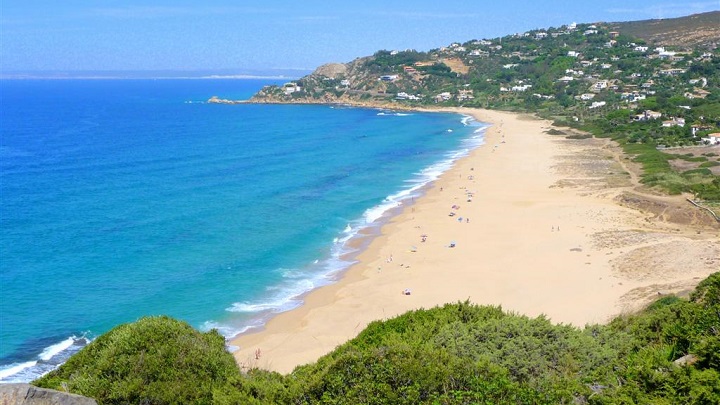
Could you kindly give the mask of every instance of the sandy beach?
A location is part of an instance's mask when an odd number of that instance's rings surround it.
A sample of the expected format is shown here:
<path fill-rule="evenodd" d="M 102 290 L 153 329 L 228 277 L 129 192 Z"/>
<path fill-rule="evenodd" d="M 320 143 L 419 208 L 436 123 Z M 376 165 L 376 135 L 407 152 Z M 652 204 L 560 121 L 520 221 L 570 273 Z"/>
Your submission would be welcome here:
<path fill-rule="evenodd" d="M 234 354 L 242 368 L 258 367 L 286 373 L 325 354 L 356 335 L 371 321 L 390 318 L 409 310 L 468 300 L 476 304 L 500 305 L 503 309 L 534 317 L 543 313 L 554 322 L 578 325 L 607 322 L 613 316 L 637 309 L 658 295 L 687 291 L 709 274 L 720 269 L 720 228 L 707 214 L 692 209 L 682 196 L 656 196 L 639 186 L 636 167 L 610 141 L 598 139 L 574 139 L 548 134 L 550 122 L 511 113 L 461 108 L 451 110 L 493 124 L 486 132 L 486 144 L 461 160 L 382 228 L 381 232 L 357 258 L 358 262 L 336 283 L 308 293 L 301 307 L 272 318 L 264 329 L 239 336 L 230 343 L 241 348 Z"/>

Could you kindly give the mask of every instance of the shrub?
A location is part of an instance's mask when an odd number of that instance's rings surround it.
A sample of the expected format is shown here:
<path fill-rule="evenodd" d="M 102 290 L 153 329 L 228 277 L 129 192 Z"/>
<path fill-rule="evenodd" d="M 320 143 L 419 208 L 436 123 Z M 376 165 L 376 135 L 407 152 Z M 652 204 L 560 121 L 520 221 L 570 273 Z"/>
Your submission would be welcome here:
<path fill-rule="evenodd" d="M 720 166 L 720 162 L 716 161 L 706 161 L 708 162 L 701 163 L 698 167 L 705 168 L 717 166 Z"/>
<path fill-rule="evenodd" d="M 136 322 L 118 326 L 95 340 L 57 369 L 34 382 L 37 386 L 61 390 L 66 388 L 71 392 L 95 398 L 100 404 L 211 404 L 215 391 L 220 392 L 232 388 L 230 384 L 240 379 L 239 370 L 231 354 L 226 351 L 224 337 L 215 331 L 200 333 L 184 322 L 162 316 L 143 318 Z"/>

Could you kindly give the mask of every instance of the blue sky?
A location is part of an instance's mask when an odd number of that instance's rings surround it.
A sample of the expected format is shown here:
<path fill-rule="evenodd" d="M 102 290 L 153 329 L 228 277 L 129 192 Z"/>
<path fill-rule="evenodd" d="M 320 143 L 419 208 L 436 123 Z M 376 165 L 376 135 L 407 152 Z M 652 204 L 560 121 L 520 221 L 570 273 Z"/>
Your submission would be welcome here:
<path fill-rule="evenodd" d="M 346 2 L 326 0 L 224 0 L 175 1 L 155 0 L 98 1 L 84 0 L 1 0 L 0 5 L 0 66 L 3 72 L 20 71 L 175 70 L 236 71 L 271 69 L 310 69 L 327 62 L 346 62 L 382 49 L 415 49 L 424 51 L 446 45 L 454 41 L 496 37 L 537 28 L 562 25 L 574 22 L 620 21 L 675 17 L 720 9 L 720 0 L 706 1 L 605 0 L 599 1 L 571 0 L 500 1 L 420 0 L 407 1 L 369 0 Z"/>

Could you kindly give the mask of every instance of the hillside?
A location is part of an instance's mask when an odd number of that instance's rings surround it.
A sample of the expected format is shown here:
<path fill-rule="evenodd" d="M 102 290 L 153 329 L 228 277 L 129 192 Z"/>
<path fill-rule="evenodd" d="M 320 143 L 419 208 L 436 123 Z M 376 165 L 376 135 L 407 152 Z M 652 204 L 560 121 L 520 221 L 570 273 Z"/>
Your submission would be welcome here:
<path fill-rule="evenodd" d="M 319 68 L 312 74 L 284 85 L 265 87 L 249 101 L 261 103 L 342 103 L 389 108 L 407 108 L 462 106 L 526 112 L 603 137 L 610 137 L 624 147 L 627 153 L 643 165 L 643 184 L 670 194 L 689 193 L 712 204 L 720 203 L 720 153 L 713 148 L 706 150 L 686 147 L 720 145 L 720 51 L 716 48 L 709 50 L 704 45 L 718 39 L 717 28 L 710 23 L 720 14 L 713 12 L 678 19 L 627 23 L 572 24 L 555 28 L 539 29 L 498 38 L 457 42 L 425 52 L 413 50 L 383 50 L 344 64 L 328 64 Z M 693 41 L 703 41 L 692 45 L 655 46 L 646 40 L 635 36 L 633 32 L 654 38 L 686 37 Z M 229 102 L 215 98 L 211 102 Z"/>
<path fill-rule="evenodd" d="M 619 31 L 635 37 L 641 38 L 651 44 L 660 46 L 703 47 L 707 49 L 715 49 L 720 43 L 720 11 L 692 15 L 678 18 L 614 23 L 609 26 L 614 30 Z"/>

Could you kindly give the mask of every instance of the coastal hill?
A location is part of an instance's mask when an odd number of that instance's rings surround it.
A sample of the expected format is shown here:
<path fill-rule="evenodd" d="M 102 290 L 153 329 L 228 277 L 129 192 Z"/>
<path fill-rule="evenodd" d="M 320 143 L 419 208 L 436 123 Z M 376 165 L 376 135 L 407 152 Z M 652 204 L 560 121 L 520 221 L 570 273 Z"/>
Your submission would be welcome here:
<path fill-rule="evenodd" d="M 715 49 L 720 43 L 720 11 L 692 15 L 679 18 L 624 22 L 610 24 L 613 30 L 622 32 L 635 37 L 641 38 L 654 45 L 663 46 L 704 47 L 708 49 Z"/>
<path fill-rule="evenodd" d="M 413 109 L 462 106 L 525 112 L 601 137 L 612 138 L 643 166 L 643 184 L 670 194 L 691 193 L 697 200 L 720 202 L 720 163 L 715 146 L 720 144 L 720 52 L 716 46 L 720 40 L 719 11 L 675 19 L 616 23 L 573 24 L 518 33 L 500 38 L 470 40 L 427 51 L 407 50 L 383 50 L 347 63 L 323 65 L 311 74 L 293 82 L 263 88 L 249 101 L 259 103 L 339 103 L 395 109 Z M 210 102 L 233 102 L 214 98 Z"/>

